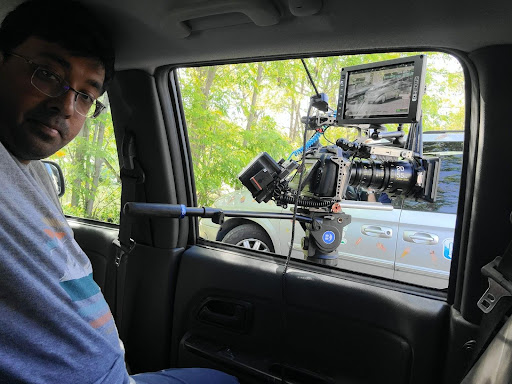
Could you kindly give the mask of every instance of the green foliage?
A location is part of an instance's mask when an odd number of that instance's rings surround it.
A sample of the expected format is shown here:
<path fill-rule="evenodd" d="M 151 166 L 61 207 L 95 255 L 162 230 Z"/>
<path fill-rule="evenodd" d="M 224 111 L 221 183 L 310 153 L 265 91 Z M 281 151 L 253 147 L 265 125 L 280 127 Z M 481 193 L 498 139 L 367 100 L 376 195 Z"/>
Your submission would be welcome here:
<path fill-rule="evenodd" d="M 78 136 L 68 145 L 49 158 L 58 163 L 62 168 L 66 183 L 66 192 L 61 201 L 65 215 L 87 218 L 108 222 L 119 223 L 121 188 L 118 158 L 110 109 L 95 119 L 87 119 L 85 124 Z"/>
<path fill-rule="evenodd" d="M 258 68 L 257 63 L 243 66 L 231 66 L 215 67 L 215 81 L 208 85 L 208 73 L 213 71 L 212 67 L 193 68 L 180 72 L 182 84 L 188 84 L 182 90 L 192 155 L 194 160 L 194 168 L 198 200 L 201 205 L 211 204 L 220 194 L 223 189 L 241 187 L 236 176 L 256 154 L 265 150 L 275 157 L 289 150 L 289 143 L 277 128 L 277 124 L 270 116 L 259 116 L 259 108 L 251 108 L 251 103 L 243 103 L 244 99 L 252 100 L 253 94 L 261 89 L 262 84 L 256 82 Z M 247 120 L 252 112 L 255 117 L 251 126 L 247 127 Z M 230 91 L 229 95 L 226 94 L 226 89 Z"/>
<path fill-rule="evenodd" d="M 302 147 L 303 127 L 300 118 L 306 115 L 309 99 L 314 92 L 300 59 L 179 69 L 179 76 L 193 160 L 198 201 L 198 205 L 209 205 L 222 194 L 242 187 L 237 178 L 238 173 L 260 152 L 265 151 L 276 159 L 285 158 L 295 149 Z M 462 70 L 456 59 L 444 53 L 427 53 L 426 91 L 422 103 L 425 130 L 461 130 L 464 126 L 464 82 Z M 305 60 L 319 91 L 327 94 L 332 108 L 336 109 L 340 71 L 344 67 L 410 56 L 418 53 L 383 53 L 371 54 L 309 58 Z M 322 145 L 341 137 L 353 140 L 356 134 L 354 129 L 332 126 L 321 140 Z"/>

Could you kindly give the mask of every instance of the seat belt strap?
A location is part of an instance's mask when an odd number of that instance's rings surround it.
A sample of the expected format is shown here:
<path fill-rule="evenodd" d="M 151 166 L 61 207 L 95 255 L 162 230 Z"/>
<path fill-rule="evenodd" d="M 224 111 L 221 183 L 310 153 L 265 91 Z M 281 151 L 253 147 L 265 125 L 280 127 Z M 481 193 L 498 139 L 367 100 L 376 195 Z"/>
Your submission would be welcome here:
<path fill-rule="evenodd" d="M 136 201 L 136 192 L 137 184 L 144 183 L 145 175 L 142 169 L 136 159 L 136 155 L 135 138 L 133 134 L 128 132 L 124 135 L 122 146 L 122 153 L 123 165 L 120 172 L 122 181 L 121 208 L 119 239 L 121 246 L 130 248 L 131 244 L 131 225 L 130 218 L 124 214 L 123 208 L 126 203 Z"/>
<path fill-rule="evenodd" d="M 127 264 L 129 255 L 135 246 L 135 242 L 131 238 L 131 224 L 130 217 L 124 213 L 123 208 L 126 203 L 136 201 L 136 195 L 137 185 L 144 183 L 145 175 L 136 158 L 135 136 L 128 131 L 123 138 L 122 147 L 122 155 L 123 165 L 120 172 L 122 184 L 120 221 L 119 234 L 119 238 L 113 242 L 117 249 L 115 259 L 116 274 L 115 317 L 121 339 L 124 339 L 126 327 L 123 321 L 124 295 Z"/>
<path fill-rule="evenodd" d="M 506 278 L 507 282 L 512 282 L 512 242 L 510 242 L 504 254 L 501 259 L 501 261 L 496 268 L 502 275 Z"/>

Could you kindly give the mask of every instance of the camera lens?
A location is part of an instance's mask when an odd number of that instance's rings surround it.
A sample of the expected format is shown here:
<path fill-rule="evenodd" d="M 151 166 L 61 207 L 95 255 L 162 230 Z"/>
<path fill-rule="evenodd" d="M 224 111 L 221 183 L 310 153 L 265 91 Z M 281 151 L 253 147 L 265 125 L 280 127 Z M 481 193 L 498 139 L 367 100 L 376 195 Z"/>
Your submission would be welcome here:
<path fill-rule="evenodd" d="M 353 161 L 350 171 L 349 185 L 354 186 L 360 186 L 366 188 L 371 188 L 376 190 L 392 192 L 399 190 L 407 194 L 414 186 L 416 173 L 412 163 L 405 161 L 384 161 L 363 159 Z"/>

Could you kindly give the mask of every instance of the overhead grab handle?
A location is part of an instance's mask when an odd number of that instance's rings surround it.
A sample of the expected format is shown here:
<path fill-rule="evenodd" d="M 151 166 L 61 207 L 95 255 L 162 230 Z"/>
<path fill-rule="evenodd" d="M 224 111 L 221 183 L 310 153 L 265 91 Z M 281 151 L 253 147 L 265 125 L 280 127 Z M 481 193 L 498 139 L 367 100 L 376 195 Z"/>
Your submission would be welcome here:
<path fill-rule="evenodd" d="M 221 0 L 213 2 L 209 1 L 197 2 L 191 2 L 190 5 L 180 7 L 173 9 L 171 13 L 164 18 L 163 27 L 167 29 L 174 28 L 173 34 L 177 37 L 183 38 L 187 37 L 192 33 L 191 29 L 185 22 L 204 17 L 233 13 L 242 13 L 249 17 L 257 26 L 268 26 L 278 24 L 280 17 L 280 13 L 271 0 Z"/>

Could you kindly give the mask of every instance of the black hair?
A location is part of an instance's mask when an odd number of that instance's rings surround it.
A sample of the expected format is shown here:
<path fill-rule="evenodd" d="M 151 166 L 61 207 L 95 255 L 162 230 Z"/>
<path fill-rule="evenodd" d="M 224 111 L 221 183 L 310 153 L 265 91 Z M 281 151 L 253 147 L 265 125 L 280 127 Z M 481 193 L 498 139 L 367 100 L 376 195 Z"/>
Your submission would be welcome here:
<path fill-rule="evenodd" d="M 110 34 L 94 13 L 79 2 L 72 0 L 30 0 L 21 4 L 7 15 L 0 26 L 0 51 L 5 53 L 13 50 L 31 36 L 40 38 L 49 42 L 56 43 L 69 51 L 72 55 L 97 59 L 103 64 L 105 71 L 105 78 L 103 86 L 104 92 L 107 88 L 114 75 L 114 66 L 115 54 Z"/>

